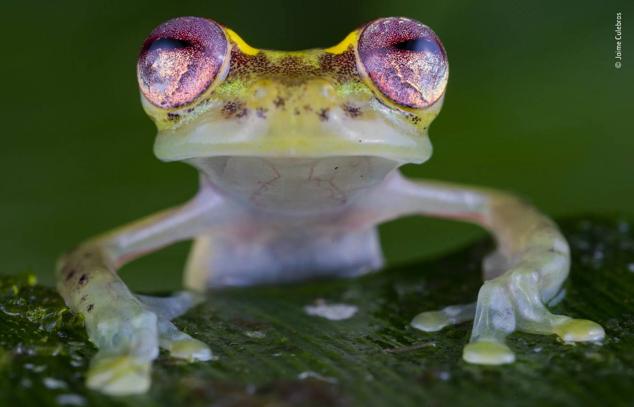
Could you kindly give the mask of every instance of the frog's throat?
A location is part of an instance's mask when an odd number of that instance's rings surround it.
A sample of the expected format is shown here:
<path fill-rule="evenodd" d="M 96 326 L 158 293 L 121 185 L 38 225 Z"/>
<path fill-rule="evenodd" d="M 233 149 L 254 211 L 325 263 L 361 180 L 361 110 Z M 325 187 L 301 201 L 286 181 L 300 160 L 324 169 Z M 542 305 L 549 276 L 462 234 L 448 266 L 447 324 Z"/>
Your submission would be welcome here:
<path fill-rule="evenodd" d="M 355 156 L 381 157 L 395 161 L 400 164 L 411 163 L 419 164 L 429 159 L 432 153 L 432 146 L 426 131 L 406 126 L 398 126 L 380 121 L 364 123 L 360 122 L 342 127 L 323 127 L 317 128 L 310 126 L 287 127 L 261 126 L 256 123 L 238 125 L 228 122 L 222 123 L 210 121 L 173 129 L 165 129 L 158 132 L 154 147 L 155 156 L 164 161 L 178 161 L 196 158 L 221 156 L 294 157 L 301 158 L 314 157 Z"/>

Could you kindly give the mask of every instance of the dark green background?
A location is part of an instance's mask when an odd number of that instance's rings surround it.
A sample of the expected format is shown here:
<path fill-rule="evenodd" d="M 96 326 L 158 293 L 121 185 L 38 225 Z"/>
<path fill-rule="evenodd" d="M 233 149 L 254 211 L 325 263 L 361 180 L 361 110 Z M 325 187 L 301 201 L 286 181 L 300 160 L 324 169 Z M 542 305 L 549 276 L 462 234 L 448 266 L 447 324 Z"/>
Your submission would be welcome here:
<path fill-rule="evenodd" d="M 154 127 L 141 110 L 135 80 L 135 58 L 141 42 L 154 26 L 175 15 L 209 16 L 235 29 L 252 45 L 264 48 L 295 49 L 333 45 L 359 24 L 378 16 L 407 15 L 430 25 L 442 39 L 449 54 L 451 73 L 444 110 L 430 130 L 436 153 L 428 164 L 404 169 L 408 175 L 487 185 L 516 191 L 556 218 L 581 213 L 634 214 L 632 97 L 634 88 L 629 43 L 634 41 L 633 9 L 630 1 L 532 1 L 528 2 L 406 1 L 223 1 L 19 2 L 2 2 L 0 17 L 1 138 L 0 163 L 0 257 L 5 274 L 32 269 L 44 282 L 52 283 L 53 263 L 58 254 L 91 235 L 183 201 L 194 193 L 197 180 L 193 170 L 181 164 L 163 164 L 152 156 Z M 383 227 L 384 247 L 392 263 L 453 249 L 482 233 L 475 227 L 446 222 L 407 218 Z M 123 276 L 136 288 L 147 290 L 174 288 L 180 283 L 180 273 L 188 245 L 181 244 L 129 266 Z M 618 11 L 623 13 L 625 59 L 621 70 L 614 69 L 614 22 Z"/>

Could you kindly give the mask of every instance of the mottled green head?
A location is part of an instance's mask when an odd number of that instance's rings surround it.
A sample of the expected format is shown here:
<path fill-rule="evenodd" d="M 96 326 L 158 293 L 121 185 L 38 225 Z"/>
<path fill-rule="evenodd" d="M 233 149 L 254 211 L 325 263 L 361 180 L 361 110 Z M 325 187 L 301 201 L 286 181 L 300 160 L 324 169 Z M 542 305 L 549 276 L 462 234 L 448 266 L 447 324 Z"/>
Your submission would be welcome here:
<path fill-rule="evenodd" d="M 137 71 L 144 109 L 156 123 L 159 131 L 155 146 L 156 155 L 162 160 L 182 160 L 194 158 L 220 156 L 294 157 L 373 156 L 388 158 L 402 163 L 425 161 L 432 153 L 426 130 L 441 108 L 448 75 L 447 58 L 441 42 L 429 28 L 417 21 L 405 18 L 386 18 L 375 20 L 349 34 L 341 43 L 330 48 L 288 52 L 256 49 L 248 45 L 233 31 L 211 20 L 194 17 L 183 17 L 170 20 L 156 28 L 145 41 L 138 62 Z"/>

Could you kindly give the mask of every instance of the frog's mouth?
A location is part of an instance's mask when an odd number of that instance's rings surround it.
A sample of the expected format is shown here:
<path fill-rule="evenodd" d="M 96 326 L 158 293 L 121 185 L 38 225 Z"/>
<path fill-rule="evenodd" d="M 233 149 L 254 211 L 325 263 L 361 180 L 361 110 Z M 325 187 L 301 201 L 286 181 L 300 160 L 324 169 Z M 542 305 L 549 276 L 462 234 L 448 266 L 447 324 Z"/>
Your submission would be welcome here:
<path fill-rule="evenodd" d="M 397 118 L 391 120 L 383 116 L 358 117 L 352 118 L 345 111 L 333 109 L 328 112 L 327 119 L 296 117 L 291 114 L 263 119 L 254 115 L 237 119 L 226 120 L 217 115 L 209 114 L 173 128 L 164 129 L 159 131 L 154 148 L 157 158 L 166 161 L 186 160 L 196 158 L 222 156 L 313 158 L 339 156 L 365 156 L 386 158 L 402 164 L 409 163 L 422 163 L 431 157 L 432 147 L 426 131 L 408 121 Z"/>

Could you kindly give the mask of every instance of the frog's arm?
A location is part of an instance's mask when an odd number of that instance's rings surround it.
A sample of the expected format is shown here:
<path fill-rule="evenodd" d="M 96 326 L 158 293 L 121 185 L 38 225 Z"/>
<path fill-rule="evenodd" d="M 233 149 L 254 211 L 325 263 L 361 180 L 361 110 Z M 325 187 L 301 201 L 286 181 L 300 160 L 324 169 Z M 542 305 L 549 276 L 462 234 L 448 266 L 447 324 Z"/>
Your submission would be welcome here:
<path fill-rule="evenodd" d="M 397 174 L 388 180 L 378 195 L 370 200 L 381 222 L 408 214 L 418 214 L 444 218 L 453 218 L 478 224 L 492 233 L 497 243 L 497 251 L 486 259 L 484 265 L 486 281 L 480 290 L 476 305 L 451 306 L 439 311 L 425 312 L 415 318 L 412 325 L 425 331 L 435 331 L 449 324 L 462 322 L 474 318 L 474 325 L 470 342 L 465 348 L 463 356 L 465 360 L 473 363 L 496 364 L 513 362 L 515 356 L 505 344 L 506 336 L 517 330 L 534 333 L 559 335 L 564 341 L 595 341 L 604 338 L 603 328 L 593 322 L 550 313 L 545 305 L 556 297 L 569 272 L 570 257 L 568 244 L 553 222 L 535 209 L 514 196 L 501 192 L 426 181 L 410 181 Z"/>
<path fill-rule="evenodd" d="M 149 370 L 151 362 L 158 354 L 158 346 L 165 348 L 174 356 L 192 359 L 208 359 L 211 355 L 206 345 L 177 330 L 169 320 L 174 314 L 191 306 L 194 300 L 192 295 L 187 293 L 164 299 L 152 299 L 134 296 L 115 272 L 118 268 L 135 258 L 177 241 L 190 238 L 213 226 L 223 214 L 222 201 L 211 189 L 203 187 L 197 196 L 183 206 L 167 210 L 87 241 L 61 258 L 58 263 L 57 271 L 58 289 L 68 306 L 75 312 L 83 315 L 89 336 L 99 349 L 88 374 L 87 385 L 115 394 L 144 391 L 149 385 Z"/>

